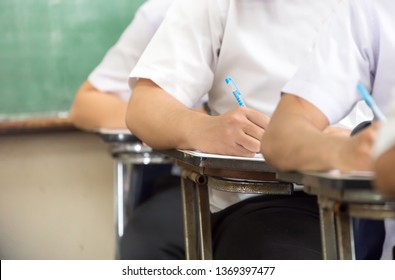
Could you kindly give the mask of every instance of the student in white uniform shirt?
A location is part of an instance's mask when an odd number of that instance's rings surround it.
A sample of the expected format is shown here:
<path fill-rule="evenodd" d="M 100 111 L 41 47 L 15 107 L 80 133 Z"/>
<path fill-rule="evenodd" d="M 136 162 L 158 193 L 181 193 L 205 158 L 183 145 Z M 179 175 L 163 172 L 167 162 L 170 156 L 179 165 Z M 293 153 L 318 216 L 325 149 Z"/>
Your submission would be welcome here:
<path fill-rule="evenodd" d="M 88 130 L 100 128 L 126 129 L 125 119 L 127 104 L 131 91 L 127 81 L 131 70 L 135 65 L 165 16 L 167 9 L 174 0 L 151 0 L 146 2 L 137 10 L 133 19 L 124 31 L 117 42 L 106 54 L 102 61 L 93 71 L 77 92 L 70 111 L 70 116 L 76 126 Z"/>
<path fill-rule="evenodd" d="M 387 115 L 388 121 L 381 126 L 378 132 L 373 151 L 375 178 L 375 185 L 378 190 L 386 195 L 395 197 L 395 177 L 394 173 L 395 159 L 395 89 L 392 92 L 392 99 L 390 109 Z M 387 235 L 384 244 L 385 251 L 383 249 L 382 259 L 395 259 L 395 234 Z M 395 231 L 395 221 L 387 219 L 385 221 L 386 231 L 394 233 Z"/>
<path fill-rule="evenodd" d="M 74 124 L 81 129 L 91 131 L 97 128 L 118 129 L 126 129 L 125 119 L 127 103 L 131 93 L 128 83 L 128 76 L 142 53 L 164 18 L 168 8 L 174 0 L 149 0 L 140 6 L 133 19 L 124 31 L 116 43 L 106 54 L 101 63 L 97 66 L 78 90 L 70 111 L 70 116 Z M 172 175 L 172 165 L 168 164 L 158 165 L 153 164 L 136 167 L 141 168 L 142 176 L 141 184 L 144 191 L 135 206 L 140 206 L 153 195 L 157 204 L 165 203 L 169 195 L 181 197 L 180 190 L 180 177 Z M 180 205 L 178 210 L 173 211 L 175 217 L 168 223 L 178 228 L 179 239 L 183 237 L 182 226 L 182 210 Z M 121 258 L 126 258 L 124 249 L 128 252 L 127 246 L 121 249 Z M 196 106 L 196 110 L 203 111 L 200 107 L 201 101 Z M 166 188 L 166 193 L 162 192 Z"/>
<path fill-rule="evenodd" d="M 262 140 L 262 151 L 268 161 L 277 168 L 284 170 L 328 170 L 333 168 L 343 170 L 372 170 L 371 151 L 379 124 L 376 122 L 353 137 L 337 137 L 321 133 L 328 125 L 335 123 L 348 113 L 356 102 L 361 99 L 356 88 L 358 83 L 362 83 L 372 94 L 384 114 L 389 114 L 390 110 L 391 89 L 395 84 L 395 77 L 392 70 L 395 60 L 395 43 L 393 32 L 395 25 L 395 1 L 383 0 L 352 0 L 344 2 L 333 20 L 331 20 L 319 37 L 315 49 L 297 72 L 294 78 L 284 87 L 280 103 L 273 115 L 272 120 Z M 386 238 L 394 233 L 386 228 Z M 383 252 L 391 249 L 393 245 L 389 247 L 384 247 Z"/>
<path fill-rule="evenodd" d="M 339 1 L 322 0 L 288 1 L 234 0 L 176 0 L 170 9 L 163 23 L 130 75 L 130 83 L 134 93 L 130 100 L 127 115 L 127 124 L 131 131 L 151 146 L 160 149 L 174 148 L 195 149 L 206 152 L 250 157 L 260 150 L 260 141 L 279 98 L 280 89 L 292 75 L 307 53 L 321 24 L 333 13 Z M 214 259 L 321 259 L 321 243 L 316 198 L 297 191 L 293 196 L 255 196 L 229 193 L 210 190 L 210 201 L 212 213 Z M 133 232 L 131 240 L 143 240 L 149 247 L 146 258 L 174 257 L 184 258 L 183 240 L 171 241 L 159 237 L 173 230 L 165 225 L 155 234 L 149 226 L 162 218 L 165 222 L 169 217 L 147 203 L 145 211 L 138 214 L 141 233 Z M 215 116 L 204 116 L 188 109 L 207 92 L 209 93 L 209 106 Z M 229 75 L 237 82 L 247 107 L 239 107 L 224 79 Z M 349 129 L 363 118 L 354 112 Z M 149 212 L 158 215 L 154 221 L 150 221 Z M 152 235 L 155 245 L 146 237 Z"/>

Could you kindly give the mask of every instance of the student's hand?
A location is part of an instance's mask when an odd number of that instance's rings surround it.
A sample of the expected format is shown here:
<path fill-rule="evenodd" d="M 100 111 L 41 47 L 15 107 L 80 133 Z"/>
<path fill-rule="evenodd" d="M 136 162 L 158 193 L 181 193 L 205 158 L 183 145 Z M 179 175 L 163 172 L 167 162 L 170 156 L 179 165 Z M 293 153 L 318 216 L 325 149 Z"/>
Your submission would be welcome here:
<path fill-rule="evenodd" d="M 139 79 L 134 87 L 126 115 L 126 122 L 131 132 L 154 149 L 192 149 L 210 153 L 251 157 L 260 150 L 260 141 L 269 121 L 268 117 L 252 109 L 239 106 L 220 116 L 213 116 L 194 111 L 187 107 L 150 80 Z"/>
<path fill-rule="evenodd" d="M 374 142 L 375 138 L 379 125 L 378 123 L 374 123 L 354 136 L 340 140 L 336 150 L 334 154 L 337 157 L 336 160 L 338 168 L 343 171 L 360 170 L 372 170 L 373 166 L 371 165 L 373 164 L 371 156 L 372 149 Z"/>
<path fill-rule="evenodd" d="M 209 117 L 202 123 L 200 123 L 197 131 L 198 135 L 195 135 L 199 140 L 195 142 L 194 147 L 203 152 L 215 153 L 228 155 L 252 157 L 260 151 L 260 142 L 267 126 L 270 118 L 261 113 L 249 108 L 239 106 L 222 115 Z"/>
<path fill-rule="evenodd" d="M 199 107 L 191 109 L 193 110 L 200 113 L 207 114 L 208 114 L 204 108 L 205 107 L 201 106 Z"/>
<path fill-rule="evenodd" d="M 350 130 L 342 128 L 331 126 L 327 126 L 329 127 L 325 128 L 323 132 L 329 135 L 340 135 L 348 137 L 350 136 L 351 132 Z"/>
<path fill-rule="evenodd" d="M 374 163 L 375 179 L 374 184 L 377 190 L 387 195 L 395 197 L 395 173 L 393 169 L 395 162 L 395 146 L 394 146 L 383 153 L 378 157 Z"/>

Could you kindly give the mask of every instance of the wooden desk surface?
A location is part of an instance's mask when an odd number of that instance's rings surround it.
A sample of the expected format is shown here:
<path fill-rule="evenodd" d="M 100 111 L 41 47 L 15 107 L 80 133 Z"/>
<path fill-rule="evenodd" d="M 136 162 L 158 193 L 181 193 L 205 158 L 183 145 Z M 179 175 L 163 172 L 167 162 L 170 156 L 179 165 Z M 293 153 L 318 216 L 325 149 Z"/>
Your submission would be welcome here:
<path fill-rule="evenodd" d="M 14 117 L 4 118 L 0 118 L 0 135 L 8 135 L 21 134 L 43 132 L 75 131 L 78 129 L 74 126 L 69 118 L 67 113 L 62 113 L 60 114 L 36 115 L 31 115 Z"/>

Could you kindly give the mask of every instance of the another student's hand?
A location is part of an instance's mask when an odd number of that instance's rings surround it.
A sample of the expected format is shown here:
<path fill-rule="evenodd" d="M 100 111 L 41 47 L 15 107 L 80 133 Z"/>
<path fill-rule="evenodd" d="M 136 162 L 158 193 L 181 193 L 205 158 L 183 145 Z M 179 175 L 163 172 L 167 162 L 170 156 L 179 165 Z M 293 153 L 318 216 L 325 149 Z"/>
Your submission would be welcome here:
<path fill-rule="evenodd" d="M 375 138 L 379 125 L 380 124 L 375 123 L 354 136 L 349 138 L 339 139 L 339 144 L 334 148 L 337 149 L 333 154 L 336 158 L 335 160 L 337 168 L 343 171 L 360 170 L 373 170 L 371 154 Z"/>
<path fill-rule="evenodd" d="M 395 174 L 394 170 L 395 160 L 395 146 L 382 153 L 379 157 L 378 157 L 374 163 L 375 179 L 375 187 L 381 192 L 387 195 L 395 196 Z"/>
<path fill-rule="evenodd" d="M 127 103 L 114 94 L 103 92 L 93 86 L 89 81 L 85 81 L 77 92 L 73 103 L 70 109 L 70 118 L 76 127 L 86 130 L 91 131 L 98 128 L 119 129 L 126 129 L 125 117 L 127 105 Z"/>
<path fill-rule="evenodd" d="M 213 116 L 205 119 L 205 121 L 199 124 L 195 135 L 198 139 L 193 146 L 199 150 L 205 152 L 222 154 L 238 156 L 253 157 L 256 153 L 260 152 L 260 142 L 267 126 L 270 118 L 261 113 L 249 108 L 239 106 L 224 114 L 219 116 Z"/>

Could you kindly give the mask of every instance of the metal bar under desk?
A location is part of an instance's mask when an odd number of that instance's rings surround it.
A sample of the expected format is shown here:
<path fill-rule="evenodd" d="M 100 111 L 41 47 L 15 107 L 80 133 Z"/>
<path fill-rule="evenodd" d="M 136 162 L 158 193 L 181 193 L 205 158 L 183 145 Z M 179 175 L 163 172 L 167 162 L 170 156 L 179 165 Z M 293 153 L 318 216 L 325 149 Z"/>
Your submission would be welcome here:
<path fill-rule="evenodd" d="M 383 197 L 380 193 L 376 192 L 371 183 L 373 177 L 352 175 L 345 173 L 336 173 L 326 172 L 318 173 L 290 172 L 278 172 L 277 178 L 289 182 L 295 181 L 304 185 L 304 192 L 318 196 L 320 212 L 321 233 L 324 257 L 326 259 L 355 259 L 354 237 L 351 219 L 355 218 L 376 219 L 395 218 L 395 208 L 389 205 L 393 200 Z"/>
<path fill-rule="evenodd" d="M 167 156 L 175 160 L 182 170 L 181 174 L 183 199 L 184 234 L 187 259 L 213 259 L 212 246 L 211 217 L 210 210 L 208 188 L 212 188 L 223 191 L 230 192 L 251 193 L 271 195 L 289 195 L 293 193 L 293 184 L 287 183 L 280 183 L 275 177 L 274 169 L 268 165 L 263 161 L 256 161 L 240 159 L 229 159 L 210 157 L 207 158 L 184 153 L 184 151 L 174 150 L 161 151 Z"/>

